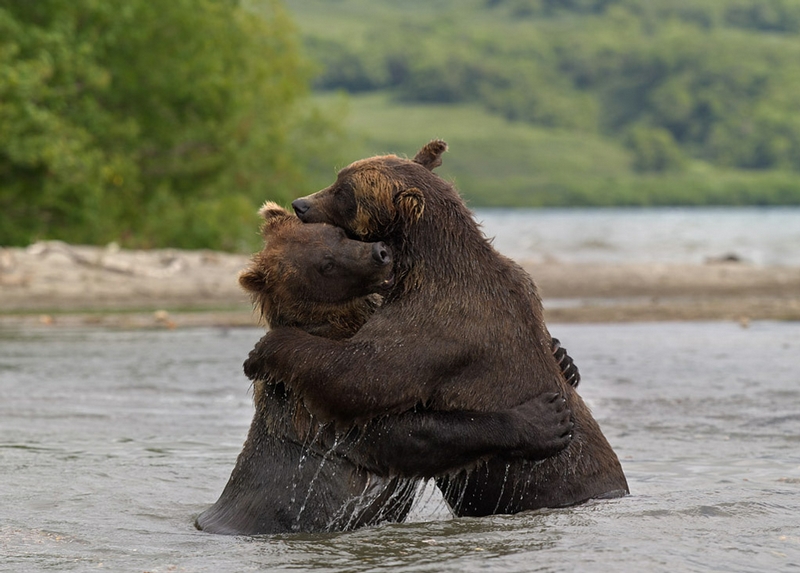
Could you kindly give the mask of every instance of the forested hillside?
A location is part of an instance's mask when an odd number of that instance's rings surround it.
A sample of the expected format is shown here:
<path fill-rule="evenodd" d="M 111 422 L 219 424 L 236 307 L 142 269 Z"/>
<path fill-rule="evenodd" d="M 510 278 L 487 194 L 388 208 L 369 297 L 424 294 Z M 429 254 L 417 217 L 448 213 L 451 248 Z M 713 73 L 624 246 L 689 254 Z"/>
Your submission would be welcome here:
<path fill-rule="evenodd" d="M 22 245 L 49 237 L 83 243 L 118 241 L 125 246 L 207 247 L 249 251 L 259 244 L 255 211 L 266 198 L 286 203 L 331 181 L 337 167 L 364 155 L 390 151 L 411 155 L 427 140 L 440 136 L 452 145 L 440 173 L 453 179 L 473 205 L 800 204 L 800 0 L 303 0 L 0 0 L 0 245 Z"/>
<path fill-rule="evenodd" d="M 470 159 L 450 172 L 475 204 L 607 204 L 800 203 L 800 3 L 795 0 L 406 0 L 287 0 L 302 33 L 306 51 L 319 65 L 313 86 L 322 93 L 341 89 L 352 95 L 350 124 L 363 128 L 365 151 L 397 150 L 412 154 L 415 146 L 434 136 L 450 140 L 454 161 L 460 152 Z M 423 117 L 418 133 L 402 123 L 405 113 Z M 551 157 L 553 146 L 566 154 L 586 154 L 582 158 Z M 473 135 L 452 116 L 460 111 L 461 122 L 475 120 Z"/>

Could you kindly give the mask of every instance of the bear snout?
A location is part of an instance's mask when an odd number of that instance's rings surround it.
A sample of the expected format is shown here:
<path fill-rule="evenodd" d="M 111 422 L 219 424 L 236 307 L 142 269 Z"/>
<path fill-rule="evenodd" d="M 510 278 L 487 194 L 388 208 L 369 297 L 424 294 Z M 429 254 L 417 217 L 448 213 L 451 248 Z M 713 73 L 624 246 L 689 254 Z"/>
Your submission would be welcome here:
<path fill-rule="evenodd" d="M 372 256 L 375 261 L 381 265 L 390 265 L 392 262 L 392 258 L 391 251 L 385 243 L 381 242 L 375 242 L 372 247 Z"/>
<path fill-rule="evenodd" d="M 292 206 L 297 216 L 302 219 L 309 209 L 311 205 L 309 201 L 304 198 L 299 198 L 292 202 Z"/>

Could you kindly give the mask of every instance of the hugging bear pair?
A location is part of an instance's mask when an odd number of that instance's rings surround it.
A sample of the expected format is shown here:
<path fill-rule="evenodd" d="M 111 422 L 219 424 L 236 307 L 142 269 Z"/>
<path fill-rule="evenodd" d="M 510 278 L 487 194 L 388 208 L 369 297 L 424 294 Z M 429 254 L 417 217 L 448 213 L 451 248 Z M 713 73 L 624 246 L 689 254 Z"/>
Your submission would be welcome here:
<path fill-rule="evenodd" d="M 261 209 L 265 246 L 240 279 L 271 328 L 245 361 L 245 372 L 254 382 L 256 412 L 242 452 L 219 501 L 197 518 L 197 527 L 215 533 L 246 534 L 343 530 L 386 521 L 402 521 L 411 508 L 420 478 L 433 477 L 455 515 L 476 516 L 571 505 L 591 498 L 623 496 L 629 490 L 619 461 L 572 384 L 577 382 L 577 369 L 545 328 L 540 297 L 530 277 L 516 264 L 496 252 L 480 230 L 454 187 L 433 173 L 447 144 L 432 140 L 411 161 L 390 155 L 360 160 L 341 170 L 334 185 L 293 203 L 297 218 L 270 202 Z"/>

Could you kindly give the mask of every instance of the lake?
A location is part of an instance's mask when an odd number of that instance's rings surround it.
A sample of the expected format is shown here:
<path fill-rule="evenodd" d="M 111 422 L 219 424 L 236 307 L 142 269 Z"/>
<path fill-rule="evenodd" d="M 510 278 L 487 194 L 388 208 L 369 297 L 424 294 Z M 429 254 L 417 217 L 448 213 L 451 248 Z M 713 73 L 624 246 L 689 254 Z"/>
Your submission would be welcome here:
<path fill-rule="evenodd" d="M 800 207 L 728 207 L 708 208 L 525 209 L 476 209 L 476 219 L 482 221 L 484 232 L 494 239 L 495 248 L 513 258 L 532 260 L 556 259 L 565 262 L 620 263 L 702 263 L 709 259 L 734 255 L 744 262 L 762 266 L 773 265 L 800 266 Z"/>
<path fill-rule="evenodd" d="M 754 322 L 749 327 L 720 323 L 550 325 L 580 366 L 583 378 L 579 388 L 621 459 L 630 483 L 631 496 L 562 509 L 476 519 L 452 519 L 433 489 L 423 493 L 409 523 L 385 525 L 349 533 L 248 538 L 209 535 L 194 529 L 193 518 L 217 499 L 233 467 L 253 413 L 248 384 L 240 365 L 261 333 L 258 329 L 99 330 L 2 330 L 0 338 L 0 571 L 194 571 L 203 572 L 282 571 L 528 572 L 707 571 L 799 571 L 800 562 L 800 323 Z"/>

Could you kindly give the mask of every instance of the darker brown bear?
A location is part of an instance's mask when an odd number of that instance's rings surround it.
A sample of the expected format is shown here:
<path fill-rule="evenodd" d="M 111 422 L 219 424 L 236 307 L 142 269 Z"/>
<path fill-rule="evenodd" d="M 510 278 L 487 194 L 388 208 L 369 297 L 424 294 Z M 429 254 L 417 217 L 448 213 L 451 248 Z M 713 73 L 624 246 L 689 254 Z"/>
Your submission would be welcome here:
<path fill-rule="evenodd" d="M 505 412 L 408 412 L 336 433 L 332 426 L 321 426 L 278 378 L 256 380 L 254 388 L 256 410 L 245 445 L 219 501 L 197 518 L 197 527 L 213 533 L 248 534 L 342 530 L 385 521 L 402 521 L 413 501 L 417 483 L 415 479 L 383 478 L 370 471 L 368 467 L 390 468 L 407 476 L 431 475 L 473 464 L 475 460 L 500 451 L 509 456 L 542 456 L 567 444 L 570 426 L 567 408 L 552 396 L 545 400 L 533 401 Z M 354 334 L 373 313 L 381 298 L 372 293 L 388 290 L 394 283 L 391 250 L 382 242 L 367 243 L 348 239 L 342 229 L 327 225 L 306 225 L 272 202 L 261 209 L 265 246 L 239 280 L 250 293 L 266 323 L 273 326 L 296 326 L 320 336 L 341 340 Z M 385 448 L 385 437 L 395 446 L 391 449 Z M 447 456 L 431 455 L 436 452 L 447 451 Z"/>
<path fill-rule="evenodd" d="M 405 411 L 419 405 L 436 410 L 494 410 L 511 408 L 540 394 L 558 392 L 566 396 L 573 415 L 574 438 L 566 449 L 540 464 L 494 457 L 474 469 L 448 475 L 438 481 L 452 507 L 459 515 L 484 515 L 574 504 L 591 498 L 619 496 L 627 493 L 627 484 L 617 457 L 577 392 L 564 380 L 551 350 L 553 342 L 544 324 L 541 301 L 533 281 L 519 266 L 495 251 L 452 186 L 431 172 L 447 147 L 442 141 L 433 141 L 411 161 L 390 155 L 359 160 L 342 170 L 332 186 L 292 204 L 304 222 L 327 222 L 345 229 L 352 237 L 367 241 L 384 241 L 394 251 L 396 283 L 381 307 L 352 338 L 342 341 L 327 340 L 290 327 L 269 332 L 252 352 L 244 368 L 250 377 L 277 376 L 300 394 L 313 412 L 345 422 Z"/>

